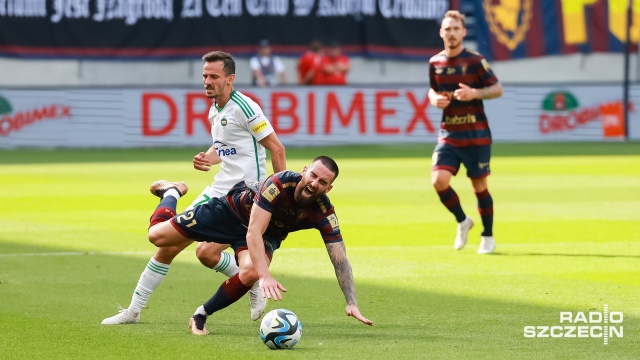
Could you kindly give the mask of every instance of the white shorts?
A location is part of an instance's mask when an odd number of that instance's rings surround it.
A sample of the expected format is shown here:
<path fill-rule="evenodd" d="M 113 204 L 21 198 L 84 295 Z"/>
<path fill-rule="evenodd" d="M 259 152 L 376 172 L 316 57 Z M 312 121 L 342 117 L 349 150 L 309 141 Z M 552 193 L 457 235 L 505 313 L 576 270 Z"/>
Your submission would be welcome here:
<path fill-rule="evenodd" d="M 194 200 L 185 210 L 186 211 L 190 210 L 197 206 L 207 202 L 212 198 L 217 197 L 221 197 L 226 196 L 226 193 L 222 193 L 216 190 L 211 186 L 207 186 Z"/>

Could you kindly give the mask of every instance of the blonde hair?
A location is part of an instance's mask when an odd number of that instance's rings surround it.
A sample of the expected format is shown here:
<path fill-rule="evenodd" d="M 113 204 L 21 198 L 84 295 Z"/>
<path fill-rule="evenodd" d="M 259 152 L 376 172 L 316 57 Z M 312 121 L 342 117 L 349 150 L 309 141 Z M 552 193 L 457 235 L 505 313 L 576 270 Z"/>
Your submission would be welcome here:
<path fill-rule="evenodd" d="M 450 18 L 455 19 L 461 22 L 462 26 L 465 27 L 465 15 L 464 15 L 457 10 L 448 10 L 444 15 L 443 20 L 447 18 Z"/>

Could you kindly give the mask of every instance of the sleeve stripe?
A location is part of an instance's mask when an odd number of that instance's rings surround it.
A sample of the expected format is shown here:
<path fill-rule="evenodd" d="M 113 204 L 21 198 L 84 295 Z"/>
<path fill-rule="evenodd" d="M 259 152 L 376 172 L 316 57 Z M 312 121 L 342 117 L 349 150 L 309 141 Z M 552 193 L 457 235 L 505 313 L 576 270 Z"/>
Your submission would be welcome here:
<path fill-rule="evenodd" d="M 255 114 L 253 110 L 249 105 L 241 96 L 234 92 L 231 97 L 232 100 L 239 105 L 246 117 L 249 118 L 255 115 Z"/>

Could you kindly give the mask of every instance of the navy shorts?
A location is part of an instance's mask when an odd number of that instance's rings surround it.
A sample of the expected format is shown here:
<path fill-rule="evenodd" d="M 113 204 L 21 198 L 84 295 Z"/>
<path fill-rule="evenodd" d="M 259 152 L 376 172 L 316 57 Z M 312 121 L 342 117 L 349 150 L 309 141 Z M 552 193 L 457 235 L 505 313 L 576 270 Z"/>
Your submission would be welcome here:
<path fill-rule="evenodd" d="M 432 170 L 447 170 L 456 175 L 462 162 L 467 170 L 467 176 L 471 178 L 478 178 L 490 175 L 490 169 L 491 145 L 460 147 L 456 147 L 449 144 L 440 143 L 435 146 L 432 158 Z"/>
<path fill-rule="evenodd" d="M 189 210 L 175 216 L 170 220 L 173 227 L 184 236 L 195 241 L 202 242 L 213 242 L 223 244 L 229 244 L 233 249 L 236 254 L 240 251 L 247 249 L 247 244 L 246 240 L 247 228 L 237 217 L 228 206 L 225 198 L 211 198 L 208 202 Z M 265 234 L 263 235 L 265 251 L 269 258 L 272 258 L 273 252 L 279 248 L 282 241 L 281 239 L 271 238 Z"/>

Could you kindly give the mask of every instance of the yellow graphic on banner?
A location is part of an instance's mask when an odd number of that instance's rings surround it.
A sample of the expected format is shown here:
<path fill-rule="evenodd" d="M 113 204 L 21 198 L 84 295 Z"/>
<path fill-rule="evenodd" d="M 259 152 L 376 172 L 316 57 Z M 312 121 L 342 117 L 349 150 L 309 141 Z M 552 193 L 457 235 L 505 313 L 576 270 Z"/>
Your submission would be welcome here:
<path fill-rule="evenodd" d="M 608 8 L 609 18 L 609 29 L 614 36 L 622 42 L 626 42 L 627 16 L 627 8 L 628 4 L 627 0 L 609 0 Z M 630 31 L 630 39 L 632 43 L 637 43 L 640 39 L 640 0 L 632 0 L 632 15 Z"/>
<path fill-rule="evenodd" d="M 529 29 L 532 16 L 532 0 L 501 0 L 499 4 L 495 4 L 493 0 L 483 0 L 483 6 L 486 20 L 489 25 L 489 29 L 494 35 L 498 41 L 512 51 L 524 40 Z"/>

